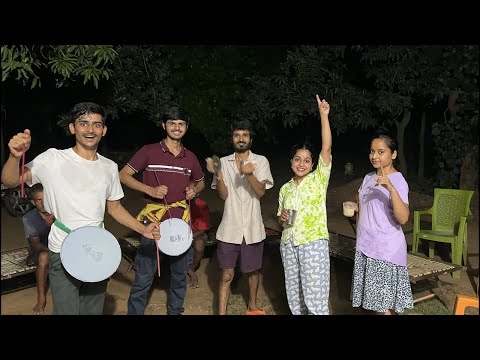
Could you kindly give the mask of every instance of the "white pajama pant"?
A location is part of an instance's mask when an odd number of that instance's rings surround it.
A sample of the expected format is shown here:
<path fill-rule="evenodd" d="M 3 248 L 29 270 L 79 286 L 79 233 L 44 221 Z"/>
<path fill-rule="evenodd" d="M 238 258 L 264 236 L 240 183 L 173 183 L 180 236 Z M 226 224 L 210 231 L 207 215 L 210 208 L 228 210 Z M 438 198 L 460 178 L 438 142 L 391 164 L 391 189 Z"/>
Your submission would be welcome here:
<path fill-rule="evenodd" d="M 286 291 L 288 303 L 291 311 L 293 315 L 329 315 L 330 268 L 330 262 L 328 240 L 322 239 L 303 245 L 297 246 L 293 246 L 293 239 L 291 238 L 280 244 L 280 249 L 284 270 Z"/>

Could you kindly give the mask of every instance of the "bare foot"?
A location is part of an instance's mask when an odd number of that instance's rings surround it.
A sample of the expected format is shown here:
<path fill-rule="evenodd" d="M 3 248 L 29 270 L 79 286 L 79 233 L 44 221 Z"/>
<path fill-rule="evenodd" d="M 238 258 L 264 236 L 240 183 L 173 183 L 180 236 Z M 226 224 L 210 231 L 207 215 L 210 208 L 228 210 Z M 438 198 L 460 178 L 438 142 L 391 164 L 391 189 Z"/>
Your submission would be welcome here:
<path fill-rule="evenodd" d="M 189 278 L 189 286 L 192 288 L 199 288 L 198 278 L 196 274 L 192 269 L 188 269 L 187 272 L 187 274 Z"/>
<path fill-rule="evenodd" d="M 43 300 L 38 300 L 38 301 L 35 307 L 33 308 L 32 313 L 35 315 L 42 315 L 44 314 L 44 310 L 46 306 L 46 299 L 41 299 Z"/>

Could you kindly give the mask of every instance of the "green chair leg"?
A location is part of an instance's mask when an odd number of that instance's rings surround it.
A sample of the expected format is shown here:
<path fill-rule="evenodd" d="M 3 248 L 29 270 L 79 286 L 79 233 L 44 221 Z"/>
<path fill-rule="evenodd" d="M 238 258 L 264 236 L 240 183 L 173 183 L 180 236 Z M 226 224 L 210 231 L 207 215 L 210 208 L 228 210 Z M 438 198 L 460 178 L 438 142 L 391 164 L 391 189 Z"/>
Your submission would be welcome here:
<path fill-rule="evenodd" d="M 417 235 L 415 234 L 412 239 L 412 253 L 418 253 L 418 246 L 419 240 Z"/>
<path fill-rule="evenodd" d="M 435 243 L 434 241 L 428 241 L 429 253 L 429 258 L 433 258 L 434 257 Z"/>
<path fill-rule="evenodd" d="M 459 252 L 459 249 L 453 244 L 451 244 L 452 258 L 452 262 L 455 264 L 462 265 L 462 254 L 461 249 Z M 460 278 L 460 270 L 452 273 L 452 277 L 458 279 Z"/>
<path fill-rule="evenodd" d="M 468 243 L 467 232 L 465 231 L 464 239 L 463 241 L 462 252 L 463 262 L 465 266 L 468 266 Z"/>

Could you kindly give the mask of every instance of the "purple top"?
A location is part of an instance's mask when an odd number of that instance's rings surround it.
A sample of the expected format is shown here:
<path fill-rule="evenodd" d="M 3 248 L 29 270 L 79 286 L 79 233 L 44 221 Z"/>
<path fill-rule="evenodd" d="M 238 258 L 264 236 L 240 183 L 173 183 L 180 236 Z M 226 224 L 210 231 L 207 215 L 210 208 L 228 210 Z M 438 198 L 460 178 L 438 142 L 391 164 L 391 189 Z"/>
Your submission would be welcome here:
<path fill-rule="evenodd" d="M 387 261 L 400 266 L 406 266 L 407 262 L 407 246 L 404 234 L 401 226 L 394 216 L 392 204 L 389 191 L 381 185 L 375 186 L 377 177 L 376 172 L 371 172 L 365 176 L 359 191 L 360 210 L 357 231 L 356 249 L 371 258 Z M 408 204 L 408 185 L 401 172 L 398 172 L 387 175 L 389 179 L 397 191 L 404 203 Z"/>

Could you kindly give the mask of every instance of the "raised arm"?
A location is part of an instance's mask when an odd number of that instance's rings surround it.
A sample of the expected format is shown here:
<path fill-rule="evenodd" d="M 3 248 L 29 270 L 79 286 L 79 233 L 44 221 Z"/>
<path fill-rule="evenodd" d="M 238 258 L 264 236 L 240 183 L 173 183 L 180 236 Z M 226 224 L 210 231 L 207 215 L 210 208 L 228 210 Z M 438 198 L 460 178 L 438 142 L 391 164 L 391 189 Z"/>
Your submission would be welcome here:
<path fill-rule="evenodd" d="M 319 111 L 321 120 L 321 135 L 322 141 L 321 156 L 323 161 L 326 165 L 330 164 L 331 159 L 332 137 L 328 116 L 329 115 L 330 107 L 328 103 L 325 99 L 321 101 L 317 93 L 316 97 Z"/>
<path fill-rule="evenodd" d="M 395 187 L 391 182 L 389 178 L 385 175 L 383 167 L 381 167 L 382 176 L 377 178 L 377 184 L 384 186 L 390 193 L 390 197 L 392 202 L 393 209 L 393 213 L 398 222 L 403 225 L 407 223 L 409 218 L 410 212 L 408 204 L 404 203 L 400 196 Z"/>
<path fill-rule="evenodd" d="M 25 129 L 23 133 L 19 133 L 11 138 L 8 144 L 10 154 L 2 170 L 1 179 L 2 184 L 9 188 L 17 187 L 21 183 L 21 179 L 19 165 L 23 153 L 23 149 L 28 150 L 31 143 L 31 139 L 30 130 Z M 31 182 L 32 178 L 30 170 L 25 167 L 24 182 Z"/>
<path fill-rule="evenodd" d="M 210 157 L 206 159 L 206 165 L 207 171 L 213 174 L 216 178 L 216 189 L 218 194 L 221 199 L 225 201 L 227 199 L 228 195 L 228 190 L 224 182 L 223 175 L 222 171 L 216 167 L 214 165 L 213 161 Z"/>
<path fill-rule="evenodd" d="M 228 190 L 225 184 L 222 172 L 220 170 L 219 172 L 215 174 L 217 182 L 216 187 L 218 194 L 221 199 L 225 201 L 228 197 Z"/>
<path fill-rule="evenodd" d="M 257 196 L 260 198 L 264 196 L 266 191 L 266 181 L 259 181 L 253 173 L 257 165 L 255 161 L 251 162 L 246 162 L 246 161 L 241 163 L 240 168 L 241 172 L 246 178 L 249 183 Z"/>

